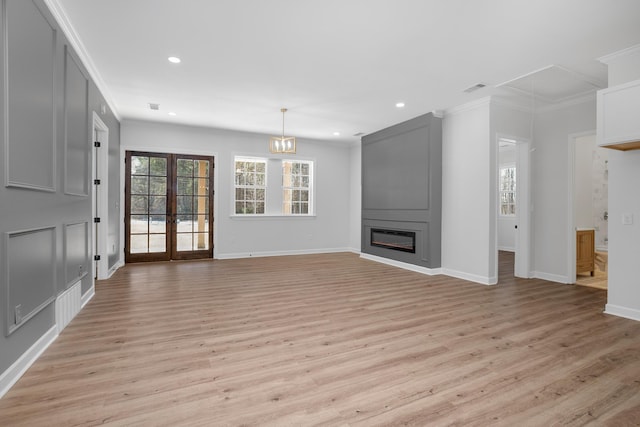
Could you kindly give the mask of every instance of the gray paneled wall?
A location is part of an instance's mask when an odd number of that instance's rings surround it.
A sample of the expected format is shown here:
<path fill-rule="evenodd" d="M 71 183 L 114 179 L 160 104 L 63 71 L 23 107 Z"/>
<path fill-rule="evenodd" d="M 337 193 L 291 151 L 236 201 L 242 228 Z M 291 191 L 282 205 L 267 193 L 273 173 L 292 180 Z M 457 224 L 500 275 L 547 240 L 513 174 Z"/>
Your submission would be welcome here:
<path fill-rule="evenodd" d="M 54 303 L 55 297 L 80 280 L 83 293 L 93 285 L 92 259 L 92 143 L 93 111 L 98 112 L 101 119 L 109 128 L 109 174 L 101 179 L 109 179 L 109 213 L 117 220 L 120 183 L 118 166 L 120 125 L 79 59 L 42 0 L 1 0 L 0 31 L 0 80 L 8 84 L 1 85 L 0 130 L 2 160 L 0 164 L 0 254 L 0 317 L 3 323 L 0 335 L 0 376 L 55 325 Z M 109 235 L 119 235 L 119 221 L 109 221 Z M 113 251 L 120 252 L 119 241 Z"/>
<path fill-rule="evenodd" d="M 384 257 L 429 268 L 439 268 L 441 260 L 442 141 L 442 131 L 441 120 L 430 113 L 362 137 L 362 252 Z M 377 228 L 401 231 L 408 231 L 416 233 L 416 244 L 415 253 L 403 252 L 371 245 L 371 228 Z"/>

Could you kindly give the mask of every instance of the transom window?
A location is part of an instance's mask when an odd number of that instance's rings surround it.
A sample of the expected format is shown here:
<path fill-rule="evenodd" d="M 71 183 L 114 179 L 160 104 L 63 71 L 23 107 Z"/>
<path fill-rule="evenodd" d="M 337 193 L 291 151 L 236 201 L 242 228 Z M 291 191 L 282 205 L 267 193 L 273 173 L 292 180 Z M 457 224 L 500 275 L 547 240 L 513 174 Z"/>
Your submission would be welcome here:
<path fill-rule="evenodd" d="M 308 215 L 311 211 L 311 191 L 312 169 L 312 162 L 308 161 L 292 161 L 286 160 L 282 162 L 283 186 L 283 214 L 288 215 Z"/>
<path fill-rule="evenodd" d="M 266 173 L 267 169 L 266 160 L 262 159 L 240 158 L 235 158 L 235 214 L 265 214 L 266 192 Z"/>
<path fill-rule="evenodd" d="M 515 166 L 509 166 L 500 168 L 499 186 L 500 204 L 500 215 L 507 216 L 515 216 L 516 212 L 516 170 Z"/>

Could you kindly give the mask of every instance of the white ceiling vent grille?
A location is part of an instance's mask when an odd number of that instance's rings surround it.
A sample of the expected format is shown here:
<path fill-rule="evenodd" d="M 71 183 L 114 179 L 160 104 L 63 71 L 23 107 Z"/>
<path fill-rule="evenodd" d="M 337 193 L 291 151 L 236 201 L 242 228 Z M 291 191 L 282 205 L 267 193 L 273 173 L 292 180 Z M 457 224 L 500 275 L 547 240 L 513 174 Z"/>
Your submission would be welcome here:
<path fill-rule="evenodd" d="M 159 110 L 159 104 L 155 103 L 149 103 L 149 108 L 152 110 Z"/>
<path fill-rule="evenodd" d="M 486 84 L 482 83 L 478 83 L 464 90 L 465 93 L 470 93 L 483 88 L 486 87 Z"/>

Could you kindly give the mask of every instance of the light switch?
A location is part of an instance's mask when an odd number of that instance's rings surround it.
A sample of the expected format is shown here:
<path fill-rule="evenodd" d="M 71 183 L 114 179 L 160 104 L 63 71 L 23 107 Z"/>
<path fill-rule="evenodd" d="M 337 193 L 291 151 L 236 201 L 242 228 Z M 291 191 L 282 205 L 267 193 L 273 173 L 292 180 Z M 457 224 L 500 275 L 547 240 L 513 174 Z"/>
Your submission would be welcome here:
<path fill-rule="evenodd" d="M 632 225 L 633 223 L 633 213 L 623 213 L 622 216 L 622 224 L 625 225 Z"/>

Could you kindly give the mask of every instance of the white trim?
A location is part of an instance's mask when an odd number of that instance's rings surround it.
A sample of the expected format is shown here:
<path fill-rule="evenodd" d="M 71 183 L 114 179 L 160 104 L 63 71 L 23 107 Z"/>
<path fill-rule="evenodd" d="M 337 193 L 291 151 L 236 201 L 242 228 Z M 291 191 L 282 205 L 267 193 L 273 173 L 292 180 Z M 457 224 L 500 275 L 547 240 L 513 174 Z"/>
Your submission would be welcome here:
<path fill-rule="evenodd" d="M 262 257 L 283 256 L 305 255 L 335 253 L 352 252 L 352 248 L 336 248 L 314 249 L 302 250 L 280 251 L 254 252 L 235 253 L 219 254 L 215 258 L 220 260 L 229 259 L 238 259 Z"/>
<path fill-rule="evenodd" d="M 637 321 L 640 321 L 640 310 L 629 308 L 611 304 L 606 304 L 605 306 L 604 313 Z"/>
<path fill-rule="evenodd" d="M 57 325 L 54 325 L 43 335 L 5 371 L 0 376 L 0 398 L 6 394 L 9 390 L 21 377 L 28 369 L 50 345 L 58 336 Z"/>
<path fill-rule="evenodd" d="M 482 276 L 450 269 L 442 268 L 442 274 L 453 277 L 477 283 L 484 285 L 496 285 L 498 282 L 497 277 L 490 277 Z"/>
<path fill-rule="evenodd" d="M 612 62 L 620 58 L 640 51 L 640 44 L 638 44 L 612 53 L 611 53 L 598 58 L 597 57 L 597 61 L 608 65 Z"/>
<path fill-rule="evenodd" d="M 85 292 L 81 297 L 81 309 L 83 309 L 88 302 L 95 296 L 95 286 L 92 285 L 90 289 Z"/>
<path fill-rule="evenodd" d="M 361 253 L 360 256 L 361 258 L 392 266 L 419 273 L 431 276 L 438 275 L 442 274 L 442 268 L 428 268 L 387 258 L 377 256 L 365 253 Z"/>
<path fill-rule="evenodd" d="M 109 202 L 108 198 L 109 186 L 108 178 L 109 164 L 108 160 L 109 140 L 109 129 L 97 113 L 93 111 L 92 117 L 91 140 L 90 144 L 92 164 L 91 194 L 92 198 L 92 213 L 93 217 L 101 217 L 101 222 L 96 225 L 92 223 L 91 229 L 92 241 L 91 247 L 92 279 L 96 274 L 96 266 L 97 268 L 97 279 L 102 280 L 108 278 L 108 265 L 109 243 L 108 231 L 109 215 Z M 93 183 L 93 179 L 100 179 L 100 190 L 96 201 L 96 196 L 95 186 Z M 93 143 L 95 139 L 101 143 L 101 148 L 95 148 Z M 94 261 L 94 255 L 101 255 L 100 261 Z M 100 134 L 96 139 L 96 132 Z M 98 165 L 98 171 L 96 171 L 96 165 Z M 98 207 L 98 211 L 96 211 L 96 203 Z M 100 176 L 96 176 L 99 171 Z M 96 238 L 98 244 L 96 248 Z"/>
<path fill-rule="evenodd" d="M 444 112 L 444 119 L 446 116 L 459 114 L 467 111 L 472 110 L 489 105 L 492 98 L 489 96 L 480 99 L 447 109 Z"/>
<path fill-rule="evenodd" d="M 54 17 L 57 23 L 73 48 L 95 83 L 117 120 L 121 122 L 121 118 L 117 111 L 111 92 L 105 82 L 75 29 L 72 24 L 59 0 L 44 0 L 44 2 Z"/>
<path fill-rule="evenodd" d="M 498 250 L 500 251 L 515 252 L 515 247 L 505 246 L 498 246 Z"/>
<path fill-rule="evenodd" d="M 121 257 L 109 270 L 107 279 L 111 277 L 119 268 L 124 266 L 125 265 Z"/>
<path fill-rule="evenodd" d="M 532 273 L 532 277 L 535 278 L 553 282 L 564 284 L 571 284 L 571 282 L 567 276 L 553 274 L 549 273 L 535 271 L 533 272 Z"/>
<path fill-rule="evenodd" d="M 568 160 L 567 169 L 568 173 L 567 222 L 568 226 L 567 231 L 568 253 L 567 268 L 568 283 L 575 283 L 577 278 L 576 273 L 576 256 L 575 213 L 575 157 L 576 139 L 593 135 L 597 137 L 596 130 L 589 130 L 589 131 L 574 133 L 568 135 Z"/>

